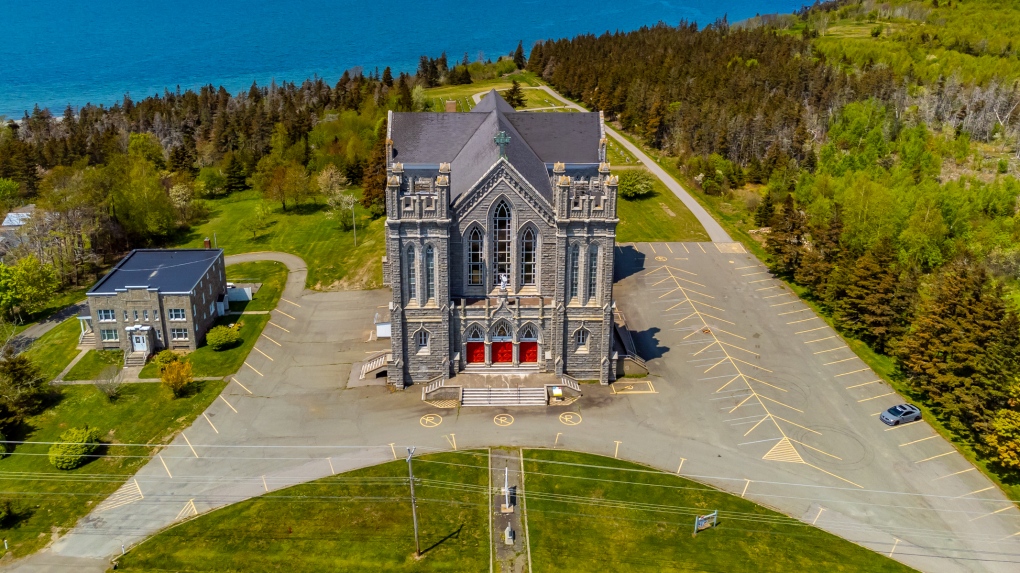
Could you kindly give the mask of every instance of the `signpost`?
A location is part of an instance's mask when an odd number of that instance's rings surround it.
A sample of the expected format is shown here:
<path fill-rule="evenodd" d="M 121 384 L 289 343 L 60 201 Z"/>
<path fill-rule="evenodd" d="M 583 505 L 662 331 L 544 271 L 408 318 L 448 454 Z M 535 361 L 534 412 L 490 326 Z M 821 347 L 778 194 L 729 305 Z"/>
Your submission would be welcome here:
<path fill-rule="evenodd" d="M 714 527 L 717 523 L 718 509 L 710 514 L 698 516 L 696 516 L 694 530 L 692 536 L 696 536 L 698 532 L 702 531 L 711 527 Z"/>

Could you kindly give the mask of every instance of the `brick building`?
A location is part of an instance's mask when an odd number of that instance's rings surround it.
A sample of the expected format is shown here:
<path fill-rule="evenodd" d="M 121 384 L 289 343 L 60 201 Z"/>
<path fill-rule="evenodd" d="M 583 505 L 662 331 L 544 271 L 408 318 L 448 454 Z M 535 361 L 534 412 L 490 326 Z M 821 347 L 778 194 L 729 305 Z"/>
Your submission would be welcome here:
<path fill-rule="evenodd" d="M 384 273 L 392 286 L 391 333 L 393 361 L 388 370 L 390 382 L 399 387 L 465 372 L 540 371 L 609 383 L 616 372 L 611 360 L 613 323 L 612 294 L 616 217 L 616 179 L 605 160 L 606 141 L 601 113 L 520 113 L 492 91 L 469 113 L 390 113 L 387 137 L 387 254 Z"/>
<path fill-rule="evenodd" d="M 227 312 L 224 257 L 222 249 L 180 249 L 172 250 L 140 249 L 131 252 L 88 291 L 88 310 L 79 318 L 82 323 L 83 343 L 93 338 L 96 349 L 120 349 L 124 351 L 126 362 L 143 362 L 152 353 L 166 348 L 188 351 L 195 350 L 217 318 Z"/>

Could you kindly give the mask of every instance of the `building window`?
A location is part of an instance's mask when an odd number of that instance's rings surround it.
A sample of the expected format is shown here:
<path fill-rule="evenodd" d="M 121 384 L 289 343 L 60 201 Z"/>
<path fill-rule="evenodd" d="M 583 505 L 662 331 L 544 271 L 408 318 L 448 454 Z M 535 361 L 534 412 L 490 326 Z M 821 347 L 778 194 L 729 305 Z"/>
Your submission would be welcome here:
<path fill-rule="evenodd" d="M 512 332 L 508 322 L 500 322 L 495 327 L 492 334 L 492 340 L 497 341 L 506 341 L 512 339 Z"/>
<path fill-rule="evenodd" d="M 125 310 L 123 312 L 124 321 L 128 321 L 129 317 L 128 312 L 129 311 Z"/>
<path fill-rule="evenodd" d="M 484 335 L 482 331 L 478 326 L 474 326 L 468 331 L 467 336 L 467 340 L 473 342 L 479 342 L 484 341 Z"/>
<path fill-rule="evenodd" d="M 407 275 L 408 295 L 409 301 L 417 300 L 417 279 L 415 251 L 412 246 L 407 253 Z"/>
<path fill-rule="evenodd" d="M 163 339 L 161 331 L 157 329 L 155 332 L 157 340 L 161 341 L 161 343 Z"/>
<path fill-rule="evenodd" d="M 568 300 L 577 298 L 578 294 L 579 268 L 579 246 L 575 244 L 571 247 L 569 257 L 568 277 L 569 285 Z"/>
<path fill-rule="evenodd" d="M 101 322 L 116 322 L 115 311 L 111 309 L 100 309 L 97 311 L 98 315 L 98 320 Z"/>
<path fill-rule="evenodd" d="M 468 269 L 469 285 L 483 285 L 483 239 L 482 232 L 476 227 L 470 232 L 468 242 Z"/>
<path fill-rule="evenodd" d="M 171 340 L 178 341 L 187 341 L 189 338 L 189 333 L 188 329 L 184 328 L 170 328 Z"/>
<path fill-rule="evenodd" d="M 139 320 L 139 315 L 138 310 L 133 310 L 133 317 L 136 322 Z"/>
<path fill-rule="evenodd" d="M 435 274 L 435 258 L 433 246 L 428 245 L 425 250 L 426 290 L 426 300 L 434 300 L 436 297 Z"/>
<path fill-rule="evenodd" d="M 582 328 L 576 332 L 575 338 L 576 338 L 577 351 L 581 352 L 585 352 L 588 350 L 589 334 L 587 330 Z"/>
<path fill-rule="evenodd" d="M 159 321 L 159 311 L 160 310 L 156 309 L 154 310 L 153 311 L 153 317 L 154 321 Z"/>
<path fill-rule="evenodd" d="M 101 340 L 105 342 L 114 342 L 119 341 L 119 334 L 117 330 L 113 329 L 100 329 Z"/>
<path fill-rule="evenodd" d="M 493 279 L 498 282 L 502 280 L 502 275 L 506 275 L 508 281 L 511 277 L 510 273 L 511 267 L 511 212 L 509 207 L 506 203 L 501 201 L 495 211 L 493 218 Z"/>
<path fill-rule="evenodd" d="M 418 353 L 426 353 L 429 351 L 429 347 L 430 337 L 428 332 L 424 330 L 419 330 L 415 335 L 415 340 L 417 348 Z"/>
<path fill-rule="evenodd" d="M 143 310 L 143 319 L 144 321 L 148 321 L 149 319 L 149 311 L 147 310 Z"/>
<path fill-rule="evenodd" d="M 521 330 L 519 334 L 519 341 L 537 341 L 537 330 L 534 325 L 529 323 L 524 326 Z"/>
<path fill-rule="evenodd" d="M 168 316 L 169 320 L 174 321 L 182 321 L 186 320 L 185 309 L 168 309 Z"/>
<path fill-rule="evenodd" d="M 537 260 L 536 259 L 536 240 L 534 231 L 529 228 L 524 231 L 521 240 L 521 285 L 535 285 Z"/>
<path fill-rule="evenodd" d="M 592 301 L 597 299 L 598 271 L 599 246 L 596 243 L 589 248 L 588 259 L 588 270 L 587 300 Z"/>

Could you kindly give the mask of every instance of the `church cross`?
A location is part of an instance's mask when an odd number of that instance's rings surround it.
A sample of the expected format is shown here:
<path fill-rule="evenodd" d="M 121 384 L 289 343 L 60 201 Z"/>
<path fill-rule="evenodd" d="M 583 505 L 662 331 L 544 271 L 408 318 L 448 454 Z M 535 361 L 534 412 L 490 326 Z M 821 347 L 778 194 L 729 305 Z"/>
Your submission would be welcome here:
<path fill-rule="evenodd" d="M 500 156 L 506 158 L 506 146 L 510 143 L 510 138 L 505 131 L 499 131 L 494 138 L 494 142 L 500 147 Z"/>

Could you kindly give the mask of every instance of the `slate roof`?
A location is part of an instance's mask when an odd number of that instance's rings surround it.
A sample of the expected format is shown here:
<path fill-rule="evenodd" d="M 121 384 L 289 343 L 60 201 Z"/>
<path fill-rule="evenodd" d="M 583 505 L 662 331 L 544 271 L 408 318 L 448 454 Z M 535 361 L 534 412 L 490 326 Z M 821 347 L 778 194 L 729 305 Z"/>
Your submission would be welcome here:
<path fill-rule="evenodd" d="M 132 287 L 153 289 L 165 293 L 190 293 L 222 254 L 223 249 L 136 249 L 124 258 L 105 276 L 90 289 L 87 295 L 112 295 Z"/>
<path fill-rule="evenodd" d="M 597 165 L 600 161 L 601 117 L 596 113 L 524 113 L 515 111 L 495 90 L 491 90 L 470 112 L 430 113 L 393 112 L 390 127 L 390 136 L 393 142 L 390 161 L 403 163 L 405 170 L 438 170 L 439 163 L 451 163 L 450 184 L 451 200 L 468 191 L 499 159 L 499 148 L 492 139 L 503 130 L 511 137 L 506 149 L 507 161 L 542 195 L 552 202 L 551 170 L 554 163 Z"/>

